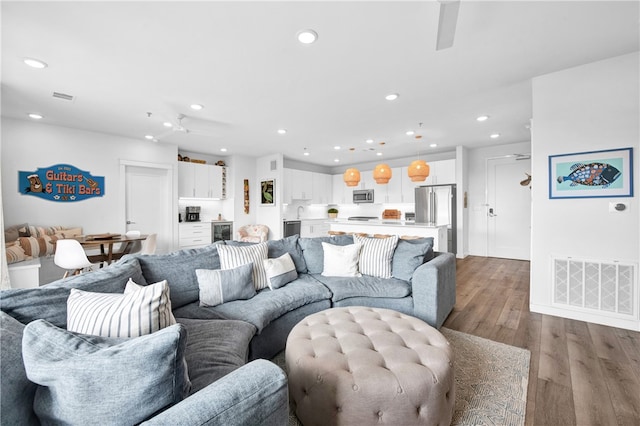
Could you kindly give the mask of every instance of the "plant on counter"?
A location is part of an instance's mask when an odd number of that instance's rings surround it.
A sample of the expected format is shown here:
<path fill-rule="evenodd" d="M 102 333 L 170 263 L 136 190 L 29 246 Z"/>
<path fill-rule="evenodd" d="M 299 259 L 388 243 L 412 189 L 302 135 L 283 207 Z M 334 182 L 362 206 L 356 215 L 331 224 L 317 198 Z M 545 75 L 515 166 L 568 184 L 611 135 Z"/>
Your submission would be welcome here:
<path fill-rule="evenodd" d="M 332 218 L 336 218 L 338 214 L 338 209 L 334 208 L 329 208 L 327 211 L 329 217 Z"/>

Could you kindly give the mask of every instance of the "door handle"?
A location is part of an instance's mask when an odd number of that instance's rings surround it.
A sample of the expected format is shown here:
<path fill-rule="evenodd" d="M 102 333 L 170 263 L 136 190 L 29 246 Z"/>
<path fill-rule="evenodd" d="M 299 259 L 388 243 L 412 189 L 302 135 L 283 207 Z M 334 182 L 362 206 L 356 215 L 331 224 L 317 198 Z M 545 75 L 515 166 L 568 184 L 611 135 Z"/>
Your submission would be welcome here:
<path fill-rule="evenodd" d="M 494 210 L 493 208 L 489 208 L 488 216 L 491 217 L 496 217 L 497 215 L 498 214 L 494 214 Z"/>
<path fill-rule="evenodd" d="M 135 221 L 127 220 L 126 223 L 127 225 L 131 224 L 135 224 L 136 223 Z"/>

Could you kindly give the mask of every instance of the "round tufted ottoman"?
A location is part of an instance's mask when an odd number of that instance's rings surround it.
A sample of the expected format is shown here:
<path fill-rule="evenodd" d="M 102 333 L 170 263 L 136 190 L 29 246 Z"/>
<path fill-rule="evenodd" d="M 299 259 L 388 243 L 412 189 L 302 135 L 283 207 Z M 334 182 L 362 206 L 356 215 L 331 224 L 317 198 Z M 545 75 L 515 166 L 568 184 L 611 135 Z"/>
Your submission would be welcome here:
<path fill-rule="evenodd" d="M 435 329 L 419 319 L 392 310 L 366 307 L 346 307 L 330 309 L 308 316 L 295 326 L 288 337 L 285 356 L 288 372 L 290 399 L 298 419 L 305 425 L 365 425 L 369 424 L 408 425 L 447 425 L 451 423 L 455 400 L 454 390 L 453 355 L 449 342 Z"/>

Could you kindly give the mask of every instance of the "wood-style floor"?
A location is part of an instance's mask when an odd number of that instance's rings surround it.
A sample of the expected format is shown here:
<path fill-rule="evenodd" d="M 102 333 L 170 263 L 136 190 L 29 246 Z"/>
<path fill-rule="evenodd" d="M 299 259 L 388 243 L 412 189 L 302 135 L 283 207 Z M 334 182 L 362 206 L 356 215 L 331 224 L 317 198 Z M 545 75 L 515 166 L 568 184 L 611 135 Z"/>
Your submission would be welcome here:
<path fill-rule="evenodd" d="M 526 425 L 640 425 L 640 333 L 632 331 L 529 312 L 529 262 L 513 260 L 471 256 L 457 261 L 457 302 L 444 327 L 530 350 L 531 357 L 526 418 Z"/>

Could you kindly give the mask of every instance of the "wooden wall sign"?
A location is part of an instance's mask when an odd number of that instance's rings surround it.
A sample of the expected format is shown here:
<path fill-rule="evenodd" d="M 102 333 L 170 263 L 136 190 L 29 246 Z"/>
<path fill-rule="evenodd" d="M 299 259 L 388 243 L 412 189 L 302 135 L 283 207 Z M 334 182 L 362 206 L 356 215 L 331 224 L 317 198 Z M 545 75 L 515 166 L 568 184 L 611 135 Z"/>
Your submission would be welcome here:
<path fill-rule="evenodd" d="M 250 207 L 249 188 L 249 181 L 248 179 L 244 179 L 244 212 L 245 214 L 249 214 Z"/>
<path fill-rule="evenodd" d="M 49 167 L 39 168 L 35 171 L 18 171 L 18 189 L 21 194 L 26 195 L 33 195 L 47 200 L 61 202 L 68 202 L 79 201 L 94 197 L 101 197 L 105 193 L 103 176 L 92 176 L 89 172 L 81 170 L 74 166 L 66 164 L 58 164 Z"/>

